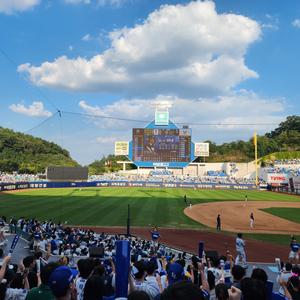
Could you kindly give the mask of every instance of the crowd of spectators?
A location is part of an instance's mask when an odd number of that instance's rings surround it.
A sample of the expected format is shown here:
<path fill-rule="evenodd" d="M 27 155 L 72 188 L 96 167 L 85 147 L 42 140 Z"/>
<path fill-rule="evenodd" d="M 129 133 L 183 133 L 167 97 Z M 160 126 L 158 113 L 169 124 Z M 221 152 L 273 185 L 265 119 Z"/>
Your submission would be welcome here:
<path fill-rule="evenodd" d="M 223 173 L 225 172 L 221 170 L 219 171 L 207 171 L 208 176 L 221 177 L 226 177 L 225 173 Z"/>
<path fill-rule="evenodd" d="M 280 164 L 300 164 L 300 159 L 292 158 L 294 159 L 281 159 L 280 161 L 280 159 L 265 161 L 267 164 L 275 165 Z"/>
<path fill-rule="evenodd" d="M 28 182 L 46 182 L 47 180 L 40 179 L 38 175 L 30 174 L 19 174 L 15 172 L 11 174 L 0 172 L 0 183 L 9 183 Z"/>
<path fill-rule="evenodd" d="M 109 181 L 138 182 L 154 182 L 171 183 L 175 183 L 218 184 L 255 184 L 255 179 L 251 178 L 240 178 L 233 176 L 225 175 L 224 171 L 208 171 L 206 176 L 178 175 L 169 174 L 170 172 L 159 175 L 153 175 L 151 171 L 148 175 L 142 174 L 111 173 L 102 175 L 89 175 L 87 182 Z M 0 183 L 36 182 L 50 182 L 44 179 L 40 179 L 38 175 L 28 174 L 21 174 L 13 173 L 15 174 L 0 173 Z M 295 176 L 299 176 L 299 169 L 294 172 Z M 270 169 L 265 169 L 267 173 L 271 173 Z M 260 180 L 260 183 L 265 183 L 264 181 Z"/>
<path fill-rule="evenodd" d="M 115 255 L 115 250 L 122 238 L 118 236 L 109 236 L 103 233 L 97 234 L 91 230 L 85 231 L 64 228 L 59 222 L 57 226 L 50 222 L 39 223 L 33 218 L 30 223 L 33 239 L 43 240 L 39 233 L 42 232 L 45 240 L 46 256 L 38 249 L 33 250 L 34 254 L 27 256 L 19 262 L 12 261 L 10 256 L 4 257 L 4 252 L 0 247 L 0 300 L 5 299 L 35 300 L 44 299 L 100 300 L 105 299 L 116 300 L 116 294 L 121 297 L 117 282 L 116 275 L 125 279 L 125 293 L 124 297 L 133 300 L 187 300 L 238 300 L 242 299 L 247 300 L 287 299 L 298 300 L 300 295 L 299 286 L 300 268 L 287 263 L 282 271 L 282 276 L 278 277 L 280 285 L 279 293 L 274 293 L 268 298 L 267 281 L 268 277 L 264 269 L 254 268 L 250 277 L 246 277 L 245 269 L 241 266 L 234 263 L 234 257 L 229 251 L 219 257 L 215 257 L 211 260 L 203 254 L 202 263 L 195 255 L 191 259 L 191 263 L 187 263 L 184 252 L 177 255 L 168 253 L 162 248 L 160 254 L 146 251 L 142 256 L 142 249 L 148 249 L 147 242 L 139 239 L 128 239 L 130 246 L 130 252 L 128 258 L 129 267 L 121 270 L 118 266 L 118 259 Z M 74 249 L 82 246 L 88 245 L 92 247 L 97 245 L 110 250 L 105 252 L 105 257 L 89 258 L 83 257 L 75 263 L 70 252 Z M 63 251 L 55 262 L 48 262 L 50 250 L 54 244 L 63 245 Z M 24 218 L 20 218 L 16 225 L 20 227 L 25 224 Z M 53 235 L 50 240 L 46 239 L 49 232 Z"/>
<path fill-rule="evenodd" d="M 201 184 L 255 184 L 255 179 L 251 178 L 238 178 L 233 176 L 229 176 L 224 174 L 224 176 L 209 175 L 203 176 L 181 175 L 156 175 L 148 174 L 150 175 L 138 174 L 139 175 L 133 174 L 127 174 L 113 173 L 108 175 L 89 175 L 88 181 L 92 182 L 101 181 L 115 181 L 138 182 L 152 182 L 175 183 L 189 183 L 194 184 L 192 183 Z M 262 180 L 260 180 L 260 183 L 266 183 Z M 210 171 L 211 174 L 214 171 Z"/>
<path fill-rule="evenodd" d="M 86 230 L 76 229 L 64 226 L 60 221 L 58 224 L 53 223 L 52 218 L 48 221 L 40 222 L 35 219 L 26 219 L 23 217 L 18 220 L 11 218 L 10 223 L 15 225 L 18 228 L 28 234 L 28 238 L 30 251 L 35 252 L 36 250 L 35 245 L 38 244 L 39 249 L 46 250 L 48 243 L 51 247 L 50 253 L 54 255 L 85 256 L 89 256 L 89 249 L 95 247 L 102 248 L 105 255 L 110 256 L 115 255 L 115 245 L 120 240 L 129 240 L 131 244 L 133 251 L 141 257 L 146 257 L 151 255 L 151 246 L 150 242 L 144 239 L 129 237 L 128 238 L 117 235 L 106 235 L 105 233 L 99 234 L 90 229 L 91 230 Z M 166 254 L 164 245 L 160 245 L 157 252 L 159 256 Z M 36 231 L 40 231 L 40 235 L 36 235 Z M 36 239 L 40 242 L 35 243 Z"/>
<path fill-rule="evenodd" d="M 271 174 L 290 174 L 296 177 L 299 177 L 300 175 L 300 167 L 297 167 L 297 168 L 289 166 L 290 167 L 282 167 L 264 168 L 263 170 L 268 173 Z"/>

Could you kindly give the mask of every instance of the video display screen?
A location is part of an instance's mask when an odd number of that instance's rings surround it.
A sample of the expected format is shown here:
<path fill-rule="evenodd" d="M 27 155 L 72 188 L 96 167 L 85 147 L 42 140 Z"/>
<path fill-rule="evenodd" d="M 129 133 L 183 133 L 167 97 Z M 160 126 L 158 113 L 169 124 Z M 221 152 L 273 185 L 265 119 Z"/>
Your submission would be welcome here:
<path fill-rule="evenodd" d="M 153 162 L 191 162 L 191 129 L 138 129 L 133 129 L 132 150 L 132 161 Z"/>

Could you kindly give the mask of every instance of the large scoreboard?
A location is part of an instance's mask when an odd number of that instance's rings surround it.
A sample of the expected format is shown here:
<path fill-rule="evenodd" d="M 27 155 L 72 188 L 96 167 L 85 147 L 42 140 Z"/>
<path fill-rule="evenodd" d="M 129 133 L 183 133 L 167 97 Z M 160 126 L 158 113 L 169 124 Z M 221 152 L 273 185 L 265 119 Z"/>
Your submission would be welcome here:
<path fill-rule="evenodd" d="M 144 128 L 133 128 L 132 133 L 132 141 L 129 142 L 129 154 L 127 157 L 135 164 L 140 167 L 185 167 L 196 158 L 194 155 L 194 144 L 192 141 L 192 130 L 188 128 L 180 128 L 170 120 L 168 126 L 160 126 L 156 125 L 154 120 Z"/>
<path fill-rule="evenodd" d="M 135 162 L 191 162 L 191 129 L 170 129 L 138 128 L 133 130 L 132 147 L 132 161 Z"/>

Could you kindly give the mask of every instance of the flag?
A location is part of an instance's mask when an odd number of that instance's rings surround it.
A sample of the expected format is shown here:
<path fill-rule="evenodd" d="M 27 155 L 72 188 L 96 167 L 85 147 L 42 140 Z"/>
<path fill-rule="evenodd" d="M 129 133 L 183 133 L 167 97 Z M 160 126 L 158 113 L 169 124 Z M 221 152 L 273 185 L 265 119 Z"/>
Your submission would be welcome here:
<path fill-rule="evenodd" d="M 105 162 L 105 166 L 107 166 L 107 162 Z"/>

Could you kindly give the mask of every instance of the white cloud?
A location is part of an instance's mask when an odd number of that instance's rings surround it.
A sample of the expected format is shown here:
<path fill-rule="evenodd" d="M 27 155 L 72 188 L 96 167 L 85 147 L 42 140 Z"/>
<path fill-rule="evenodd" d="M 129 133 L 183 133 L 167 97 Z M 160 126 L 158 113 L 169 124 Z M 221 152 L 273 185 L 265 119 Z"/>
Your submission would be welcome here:
<path fill-rule="evenodd" d="M 174 109 L 170 109 L 170 119 L 178 126 L 188 125 L 192 128 L 195 139 L 202 140 L 209 139 L 222 142 L 251 137 L 254 131 L 263 134 L 273 129 L 281 122 L 285 120 L 285 116 L 277 116 L 278 113 L 283 114 L 286 106 L 285 99 L 265 99 L 252 92 L 248 92 L 243 89 L 228 96 L 217 97 L 209 99 L 182 99 L 175 96 L 159 96 L 151 100 L 170 101 L 174 101 Z M 118 120 L 114 119 L 90 118 L 89 120 L 106 132 L 106 137 L 110 137 L 109 132 L 113 135 L 117 132 L 124 131 L 124 139 L 130 139 L 131 135 L 131 129 L 139 127 L 143 128 L 154 119 L 154 112 L 151 108 L 150 100 L 133 99 L 134 100 L 121 100 L 112 104 L 103 107 L 87 105 L 89 104 L 82 100 L 79 105 L 85 113 L 97 116 L 119 118 L 133 120 L 143 120 L 144 122 Z M 245 126 L 240 124 L 259 124 L 261 125 L 249 125 Z M 272 125 L 262 125 L 260 124 L 272 123 Z M 207 138 L 202 137 L 207 134 Z M 123 136 L 121 133 L 117 136 Z M 213 138 L 209 135 L 217 137 Z"/>
<path fill-rule="evenodd" d="M 84 2 L 86 4 L 92 3 L 89 1 L 91 0 L 65 0 L 66 3 L 77 4 L 81 2 Z"/>
<path fill-rule="evenodd" d="M 292 22 L 293 26 L 295 27 L 299 27 L 300 29 L 300 20 L 298 19 L 296 19 L 296 20 Z"/>
<path fill-rule="evenodd" d="M 279 28 L 277 25 L 273 24 L 269 24 L 271 23 L 267 24 L 262 24 L 262 26 L 260 27 L 265 28 L 270 28 L 278 30 Z"/>
<path fill-rule="evenodd" d="M 40 4 L 41 0 L 1 0 L 0 3 L 0 13 L 12 14 L 17 12 L 20 11 L 24 11 L 30 9 L 34 6 Z"/>
<path fill-rule="evenodd" d="M 214 3 L 210 1 L 197 1 L 184 5 L 164 5 L 152 13 L 148 17 L 142 24 L 138 24 L 133 28 L 125 28 L 111 32 L 107 35 L 111 41 L 111 48 L 101 54 L 95 56 L 89 60 L 83 57 L 69 59 L 65 56 L 61 56 L 53 62 L 46 62 L 38 67 L 32 66 L 28 63 L 19 66 L 18 71 L 23 72 L 28 72 L 31 80 L 38 86 L 45 86 L 52 89 L 76 92 L 105 93 L 121 93 L 126 92 L 128 97 L 140 96 L 145 97 L 155 96 L 159 94 L 175 94 L 181 97 L 213 97 L 221 93 L 226 93 L 239 82 L 248 78 L 258 78 L 258 74 L 244 65 L 244 55 L 249 45 L 260 39 L 261 31 L 259 23 L 241 15 L 229 14 L 217 14 Z"/>
<path fill-rule="evenodd" d="M 99 142 L 105 144 L 109 144 L 113 143 L 119 139 L 116 137 L 107 137 L 105 138 L 101 137 L 97 137 L 96 140 L 96 142 Z"/>
<path fill-rule="evenodd" d="M 69 50 L 72 51 L 73 49 L 73 47 L 71 46 L 69 46 Z"/>
<path fill-rule="evenodd" d="M 85 35 L 82 39 L 83 41 L 87 41 L 91 40 L 90 35 L 91 34 L 89 34 Z"/>
<path fill-rule="evenodd" d="M 268 18 L 268 23 L 265 23 L 260 26 L 263 28 L 271 28 L 277 30 L 280 28 L 275 24 L 277 24 L 279 23 L 278 17 L 277 19 L 276 15 L 277 17 L 276 13 L 274 16 L 267 14 L 266 15 L 267 20 Z"/>
<path fill-rule="evenodd" d="M 42 102 L 33 102 L 33 104 L 28 106 L 30 107 L 28 108 L 27 108 L 22 104 L 16 104 L 18 105 L 13 104 L 8 107 L 11 110 L 17 113 L 32 117 L 51 117 L 52 115 L 53 114 L 49 111 L 45 110 Z"/>
<path fill-rule="evenodd" d="M 127 1 L 129 0 L 98 0 L 98 6 L 103 6 L 108 3 L 109 4 L 115 7 L 120 7 L 121 5 L 122 4 Z"/>

